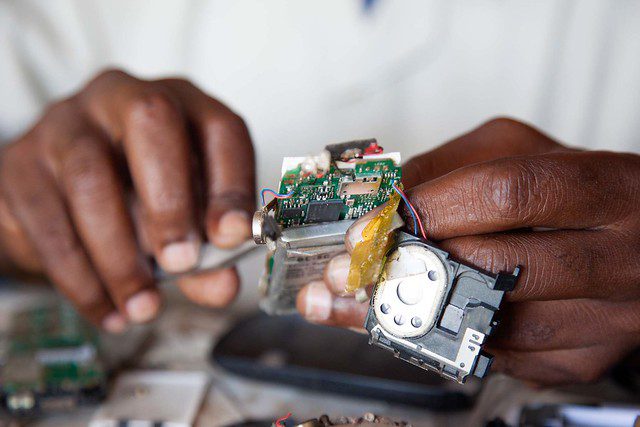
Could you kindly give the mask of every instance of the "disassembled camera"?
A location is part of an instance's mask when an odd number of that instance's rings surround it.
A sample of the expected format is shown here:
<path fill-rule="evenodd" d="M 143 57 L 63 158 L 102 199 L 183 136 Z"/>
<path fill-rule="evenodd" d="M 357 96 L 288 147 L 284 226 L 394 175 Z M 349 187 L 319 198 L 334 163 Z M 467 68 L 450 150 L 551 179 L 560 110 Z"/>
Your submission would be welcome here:
<path fill-rule="evenodd" d="M 344 240 L 345 234 L 354 221 L 384 203 L 362 231 L 362 240 L 353 248 L 346 292 L 353 292 L 367 300 L 366 287 L 374 285 L 365 326 L 370 335 L 370 343 L 393 351 L 398 358 L 461 383 L 470 375 L 481 377 L 488 373 L 492 357 L 481 351 L 485 340 L 497 323 L 494 318 L 505 292 L 513 289 L 519 273 L 492 275 L 450 259 L 448 254 L 427 241 L 424 228 L 417 213 L 402 190 L 399 153 L 385 153 L 374 139 L 328 145 L 320 155 L 309 157 L 286 157 L 283 162 L 279 191 L 262 189 L 263 208 L 255 213 L 253 224 L 254 241 L 268 246 L 265 271 L 260 283 L 264 296 L 260 306 L 269 314 L 285 314 L 294 312 L 297 292 L 307 283 L 322 279 L 325 266 L 334 255 L 345 251 Z M 397 229 L 404 225 L 396 211 L 402 199 L 405 203 L 413 221 L 412 231 L 421 237 Z M 264 198 L 270 192 L 275 198 L 266 205 Z"/>

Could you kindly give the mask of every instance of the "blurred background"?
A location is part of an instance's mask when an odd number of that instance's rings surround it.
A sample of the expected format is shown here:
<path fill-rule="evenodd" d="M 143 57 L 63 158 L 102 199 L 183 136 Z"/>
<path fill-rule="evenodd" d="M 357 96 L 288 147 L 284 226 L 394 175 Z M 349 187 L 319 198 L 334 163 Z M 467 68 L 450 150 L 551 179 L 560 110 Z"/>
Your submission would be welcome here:
<path fill-rule="evenodd" d="M 495 116 L 511 116 L 528 122 L 568 145 L 627 151 L 640 151 L 640 25 L 640 2 L 629 0 L 482 1 L 374 0 L 270 0 L 105 1 L 95 0 L 1 0 L 0 9 L 0 140 L 6 141 L 27 130 L 49 102 L 72 94 L 101 69 L 118 67 L 145 79 L 170 75 L 185 77 L 233 108 L 247 121 L 257 150 L 259 187 L 276 184 L 282 156 L 314 153 L 328 143 L 370 137 L 407 158 L 441 144 Z"/>

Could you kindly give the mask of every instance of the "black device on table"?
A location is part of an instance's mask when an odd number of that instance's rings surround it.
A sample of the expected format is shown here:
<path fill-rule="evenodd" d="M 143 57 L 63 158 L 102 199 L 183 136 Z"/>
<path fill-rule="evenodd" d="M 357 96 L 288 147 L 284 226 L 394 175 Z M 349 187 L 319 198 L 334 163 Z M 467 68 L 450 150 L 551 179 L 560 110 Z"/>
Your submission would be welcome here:
<path fill-rule="evenodd" d="M 297 315 L 275 316 L 257 314 L 238 322 L 218 343 L 212 351 L 212 360 L 225 369 L 236 374 L 254 379 L 291 385 L 309 390 L 350 395 L 416 406 L 437 411 L 456 411 L 470 407 L 479 388 L 479 383 L 461 386 L 431 373 L 405 363 L 383 350 L 369 345 L 367 335 L 340 328 L 334 328 L 308 323 Z"/>

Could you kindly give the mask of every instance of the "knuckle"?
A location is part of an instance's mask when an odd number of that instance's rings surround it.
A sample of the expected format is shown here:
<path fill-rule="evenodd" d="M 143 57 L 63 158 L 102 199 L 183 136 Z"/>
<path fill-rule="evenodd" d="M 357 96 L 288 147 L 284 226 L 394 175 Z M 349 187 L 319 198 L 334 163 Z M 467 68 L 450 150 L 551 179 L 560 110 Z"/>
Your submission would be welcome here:
<path fill-rule="evenodd" d="M 79 109 L 77 101 L 75 97 L 71 97 L 55 102 L 46 107 L 41 120 L 36 127 L 36 129 L 46 128 L 51 125 L 59 126 L 60 123 L 64 123 L 72 116 L 76 116 Z"/>
<path fill-rule="evenodd" d="M 474 132 L 481 138 L 492 141 L 498 144 L 500 143 L 507 144 L 511 147 L 518 147 L 526 152 L 544 152 L 561 146 L 561 145 L 530 125 L 509 117 L 496 117 L 484 123 L 478 128 Z"/>
<path fill-rule="evenodd" d="M 473 265 L 486 271 L 497 272 L 503 271 L 510 268 L 512 263 L 511 256 L 512 251 L 509 245 L 505 242 L 500 242 L 489 236 L 468 239 L 463 239 L 459 242 L 447 247 L 455 256 L 465 260 Z"/>
<path fill-rule="evenodd" d="M 63 221 L 57 220 L 53 220 L 44 226 L 44 232 L 40 243 L 41 249 L 44 266 L 47 271 L 52 271 L 65 270 L 74 271 L 72 267 L 78 265 L 84 258 L 83 249 L 71 230 L 62 224 Z M 46 254 L 57 254 L 54 256 L 46 256 Z"/>
<path fill-rule="evenodd" d="M 173 122 L 181 119 L 181 114 L 177 102 L 167 93 L 163 91 L 155 89 L 139 95 L 135 99 L 131 101 L 125 113 L 126 120 L 144 126 L 155 126 L 159 123 Z"/>
<path fill-rule="evenodd" d="M 485 130 L 490 130 L 494 132 L 507 131 L 511 132 L 516 131 L 527 131 L 531 129 L 531 127 L 513 118 L 505 116 L 499 116 L 490 119 L 482 124 L 479 128 Z"/>
<path fill-rule="evenodd" d="M 107 154 L 103 146 L 102 142 L 90 136 L 83 136 L 75 139 L 73 143 L 69 145 L 65 153 L 62 163 L 62 174 L 67 191 L 75 195 L 80 194 L 85 194 L 91 196 L 92 198 L 101 197 L 110 186 L 109 178 L 110 176 Z"/>
<path fill-rule="evenodd" d="M 535 186 L 536 175 L 526 165 L 516 161 L 504 161 L 500 164 L 490 168 L 485 175 L 485 182 L 481 183 L 483 191 L 482 199 L 486 207 L 489 212 L 494 212 L 500 217 L 506 219 L 515 219 L 520 217 L 525 213 L 533 209 L 536 201 L 536 194 L 532 191 Z"/>
<path fill-rule="evenodd" d="M 87 88 L 91 88 L 97 85 L 99 85 L 106 81 L 110 81 L 116 79 L 131 78 L 131 76 L 127 73 L 121 69 L 117 68 L 106 68 L 97 73 L 87 84 Z"/>
<path fill-rule="evenodd" d="M 184 88 L 191 90 L 197 88 L 193 83 L 186 78 L 179 76 L 171 76 L 154 81 L 155 83 L 172 85 L 177 87 Z"/>
<path fill-rule="evenodd" d="M 232 112 L 228 112 L 221 114 L 212 114 L 206 121 L 206 129 L 208 134 L 214 137 L 223 137 L 230 134 L 240 134 L 247 133 L 248 131 L 247 125 L 242 117 Z"/>
<path fill-rule="evenodd" d="M 531 139 L 532 136 L 541 136 L 541 134 L 534 128 L 516 119 L 508 117 L 495 117 L 482 124 L 477 130 L 489 136 L 505 138 L 511 143 L 518 144 L 524 144 Z M 544 138 L 545 142 L 548 138 Z"/>

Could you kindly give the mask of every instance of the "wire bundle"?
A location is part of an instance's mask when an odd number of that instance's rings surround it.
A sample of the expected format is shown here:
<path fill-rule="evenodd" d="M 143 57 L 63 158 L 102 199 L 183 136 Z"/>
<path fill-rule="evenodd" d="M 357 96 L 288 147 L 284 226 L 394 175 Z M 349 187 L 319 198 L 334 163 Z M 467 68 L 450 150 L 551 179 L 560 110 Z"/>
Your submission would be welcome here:
<path fill-rule="evenodd" d="M 294 190 L 293 190 L 286 194 L 283 194 L 279 193 L 272 189 L 268 188 L 263 188 L 260 193 L 263 207 L 266 203 L 265 202 L 265 193 L 270 193 L 277 199 L 286 199 L 292 197 L 294 193 Z"/>
<path fill-rule="evenodd" d="M 419 230 L 423 238 L 426 239 L 426 233 L 419 215 L 414 207 L 409 200 L 405 193 L 398 187 L 396 182 L 392 184 L 393 188 L 400 196 L 409 209 L 409 211 L 413 219 L 413 229 L 415 234 Z"/>

